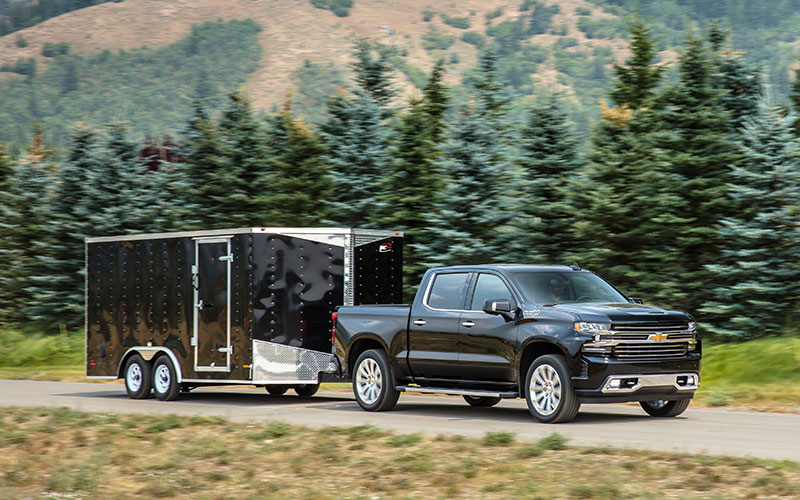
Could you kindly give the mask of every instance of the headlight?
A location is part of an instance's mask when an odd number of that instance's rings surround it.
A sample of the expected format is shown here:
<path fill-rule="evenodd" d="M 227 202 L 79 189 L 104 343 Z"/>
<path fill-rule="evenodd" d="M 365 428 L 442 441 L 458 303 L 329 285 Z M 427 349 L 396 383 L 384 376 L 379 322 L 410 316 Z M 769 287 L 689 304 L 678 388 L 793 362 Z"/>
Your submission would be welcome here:
<path fill-rule="evenodd" d="M 574 323 L 574 328 L 577 332 L 582 333 L 590 334 L 597 333 L 608 333 L 610 330 L 610 324 L 608 323 L 577 322 Z"/>
<path fill-rule="evenodd" d="M 694 322 L 689 322 L 688 325 L 688 330 L 690 331 L 694 331 L 696 328 L 696 323 Z"/>

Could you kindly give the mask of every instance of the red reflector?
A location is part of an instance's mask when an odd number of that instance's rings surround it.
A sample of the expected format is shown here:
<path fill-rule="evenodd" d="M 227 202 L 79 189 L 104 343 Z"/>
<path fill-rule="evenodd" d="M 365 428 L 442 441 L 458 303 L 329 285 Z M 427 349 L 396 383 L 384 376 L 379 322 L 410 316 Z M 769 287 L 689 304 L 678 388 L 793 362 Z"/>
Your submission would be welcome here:
<path fill-rule="evenodd" d="M 89 364 L 91 365 L 89 366 L 95 366 L 96 364 L 97 363 L 93 360 L 91 360 Z"/>
<path fill-rule="evenodd" d="M 334 312 L 331 314 L 332 326 L 331 335 L 332 343 L 335 344 L 336 324 L 338 316 L 338 312 Z"/>

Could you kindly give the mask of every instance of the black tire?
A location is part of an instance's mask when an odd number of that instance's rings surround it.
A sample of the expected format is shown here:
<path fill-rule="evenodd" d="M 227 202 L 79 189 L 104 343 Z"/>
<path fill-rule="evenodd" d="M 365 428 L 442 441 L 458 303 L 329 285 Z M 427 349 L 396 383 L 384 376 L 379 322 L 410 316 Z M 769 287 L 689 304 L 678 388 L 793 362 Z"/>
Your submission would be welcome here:
<path fill-rule="evenodd" d="M 295 386 L 293 388 L 297 395 L 303 397 L 310 397 L 317 393 L 319 389 L 320 385 L 319 383 L 315 384 L 303 384 Z"/>
<path fill-rule="evenodd" d="M 366 411 L 389 411 L 397 404 L 400 392 L 395 389 L 395 380 L 384 351 L 374 349 L 363 352 L 357 359 L 354 365 L 353 376 L 353 391 L 359 405 Z"/>
<path fill-rule="evenodd" d="M 160 356 L 155 362 L 153 366 L 153 391 L 157 399 L 164 401 L 171 401 L 177 399 L 180 393 L 181 387 L 177 379 L 177 375 L 172 361 L 166 356 Z"/>
<path fill-rule="evenodd" d="M 564 356 L 560 355 L 545 355 L 536 359 L 528 369 L 524 390 L 529 410 L 533 417 L 542 423 L 560 423 L 572 421 L 578 413 L 580 405 L 572 385 L 570 376 Z M 531 384 L 535 377 L 534 388 Z"/>
<path fill-rule="evenodd" d="M 640 401 L 640 406 L 650 415 L 654 417 L 674 417 L 681 414 L 689 407 L 691 400 L 687 399 L 688 400 L 677 400 L 665 401 L 661 400 L 653 401 Z"/>
<path fill-rule="evenodd" d="M 265 388 L 267 392 L 271 395 L 275 396 L 279 396 L 284 394 L 288 391 L 289 387 L 288 385 L 266 385 Z"/>
<path fill-rule="evenodd" d="M 150 397 L 152 385 L 152 369 L 150 363 L 145 361 L 139 354 L 134 354 L 127 362 L 123 374 L 127 393 L 131 399 L 144 399 Z"/>
<path fill-rule="evenodd" d="M 498 397 L 480 396 L 463 395 L 464 400 L 471 406 L 476 407 L 490 407 L 494 406 L 500 402 L 502 398 Z"/>

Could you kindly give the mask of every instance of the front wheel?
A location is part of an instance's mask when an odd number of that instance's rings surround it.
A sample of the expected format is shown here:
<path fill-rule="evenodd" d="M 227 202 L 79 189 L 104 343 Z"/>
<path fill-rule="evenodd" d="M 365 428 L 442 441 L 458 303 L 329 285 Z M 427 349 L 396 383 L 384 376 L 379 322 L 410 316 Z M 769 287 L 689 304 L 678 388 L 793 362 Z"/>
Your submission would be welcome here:
<path fill-rule="evenodd" d="M 266 385 L 265 388 L 267 392 L 271 395 L 275 396 L 279 396 L 285 394 L 288 390 L 290 386 L 284 385 Z"/>
<path fill-rule="evenodd" d="M 650 415 L 656 417 L 674 417 L 680 415 L 689 407 L 691 400 L 671 400 L 673 401 L 662 400 L 641 401 L 640 406 Z"/>
<path fill-rule="evenodd" d="M 395 389 L 395 383 L 393 375 L 384 351 L 372 349 L 364 352 L 356 359 L 353 381 L 353 389 L 357 402 L 366 411 L 384 411 L 391 410 L 397 403 L 400 392 Z"/>
<path fill-rule="evenodd" d="M 562 355 L 545 355 L 536 359 L 529 368 L 526 379 L 525 392 L 528 408 L 534 418 L 543 423 L 551 423 L 568 422 L 574 419 L 581 407 L 573 388 L 565 359 Z"/>
<path fill-rule="evenodd" d="M 502 398 L 498 397 L 478 396 L 464 395 L 463 397 L 466 402 L 471 406 L 476 407 L 490 407 L 494 406 L 500 402 Z"/>
<path fill-rule="evenodd" d="M 318 384 L 303 384 L 295 386 L 293 388 L 295 392 L 298 396 L 305 397 L 310 397 L 314 395 L 318 390 L 321 384 L 317 383 Z"/>
<path fill-rule="evenodd" d="M 171 361 L 165 356 L 161 356 L 155 362 L 153 370 L 153 391 L 156 397 L 162 401 L 169 401 L 177 399 L 181 388 L 178 382 L 174 367 Z"/>

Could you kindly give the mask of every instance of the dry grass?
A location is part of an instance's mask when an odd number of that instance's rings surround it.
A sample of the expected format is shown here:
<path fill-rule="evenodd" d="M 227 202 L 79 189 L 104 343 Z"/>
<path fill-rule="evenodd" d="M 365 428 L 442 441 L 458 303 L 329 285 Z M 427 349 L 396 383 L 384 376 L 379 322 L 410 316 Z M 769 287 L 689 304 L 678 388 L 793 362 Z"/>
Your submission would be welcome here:
<path fill-rule="evenodd" d="M 796 498 L 800 493 L 800 464 L 784 462 L 565 446 L 565 439 L 554 434 L 536 443 L 521 443 L 508 436 L 487 435 L 483 440 L 391 434 L 370 426 L 311 430 L 277 422 L 264 425 L 233 424 L 220 419 L 201 417 L 149 417 L 83 413 L 65 409 L 1 408 L 0 413 L 0 498 L 185 498 L 202 499 L 243 498 L 303 498 L 326 499 L 355 498 L 594 498 L 598 499 L 653 498 Z"/>
<path fill-rule="evenodd" d="M 40 55 L 45 42 L 68 42 L 73 52 L 88 53 L 110 50 L 165 46 L 187 36 L 193 24 L 216 20 L 253 19 L 263 27 L 259 40 L 264 50 L 260 69 L 254 73 L 246 85 L 248 93 L 256 106 L 263 109 L 282 103 L 287 92 L 294 90 L 291 75 L 307 60 L 318 62 L 333 62 L 340 67 L 348 67 L 354 41 L 362 36 L 406 52 L 405 62 L 426 71 L 443 55 L 442 51 L 428 52 L 422 48 L 422 38 L 431 28 L 455 36 L 457 40 L 449 52 L 459 53 L 459 63 L 448 67 L 447 82 L 453 84 L 460 82 L 462 72 L 474 66 L 478 49 L 461 41 L 460 36 L 466 31 L 447 26 L 437 14 L 428 22 L 422 21 L 422 11 L 427 10 L 471 19 L 470 31 L 486 32 L 485 14 L 503 6 L 503 15 L 494 20 L 494 24 L 519 15 L 519 1 L 499 0 L 464 0 L 446 3 L 423 0 L 409 0 L 390 2 L 383 0 L 357 0 L 347 17 L 339 18 L 329 11 L 315 8 L 306 0 L 128 0 L 119 3 L 111 2 L 71 12 L 0 38 L 0 61 L 13 61 L 21 57 L 35 57 L 42 66 L 50 61 Z M 553 25 L 565 24 L 570 28 L 566 36 L 578 39 L 583 46 L 611 46 L 621 60 L 627 53 L 627 41 L 621 40 L 587 39 L 576 27 L 575 7 L 592 9 L 592 17 L 607 17 L 611 16 L 584 0 L 546 0 L 548 4 L 559 4 L 562 12 L 555 17 Z M 559 37 L 554 35 L 537 35 L 531 43 L 549 46 Z M 397 80 L 407 96 L 411 91 L 411 85 L 404 75 L 398 73 Z M 556 85 L 552 75 L 542 74 L 538 79 L 542 85 Z M 20 34 L 30 43 L 26 48 L 16 47 L 15 39 Z M 10 74 L 1 74 L 1 78 L 15 78 Z"/>

